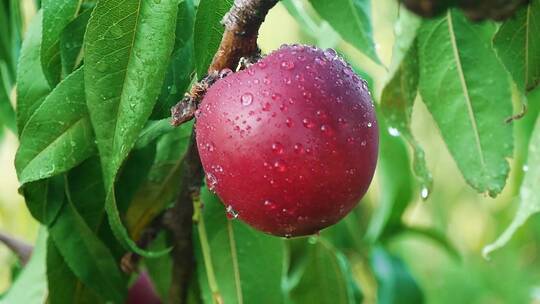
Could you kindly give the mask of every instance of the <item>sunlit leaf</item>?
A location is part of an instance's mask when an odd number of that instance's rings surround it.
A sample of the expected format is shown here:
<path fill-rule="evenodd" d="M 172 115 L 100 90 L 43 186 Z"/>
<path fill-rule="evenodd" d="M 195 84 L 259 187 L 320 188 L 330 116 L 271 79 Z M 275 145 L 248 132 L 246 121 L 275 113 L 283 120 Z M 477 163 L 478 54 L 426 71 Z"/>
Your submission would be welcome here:
<path fill-rule="evenodd" d="M 324 19 L 341 35 L 343 39 L 350 43 L 377 63 L 381 63 L 378 57 L 373 39 L 371 20 L 371 0 L 336 0 L 332 1 L 322 0 L 310 0 L 310 2 L 319 15 Z"/>
<path fill-rule="evenodd" d="M 467 182 L 479 192 L 487 192 L 491 196 L 495 196 L 502 191 L 509 171 L 507 157 L 511 157 L 513 150 L 512 124 L 504 123 L 512 114 L 511 86 L 508 75 L 491 46 L 491 38 L 496 30 L 493 23 L 471 23 L 459 12 L 450 10 L 445 16 L 423 22 L 419 34 L 420 92 L 423 100 L 438 126 L 450 152 Z"/>
<path fill-rule="evenodd" d="M 121 221 L 115 200 L 114 185 L 118 172 L 128 153 L 132 149 L 154 106 L 162 84 L 168 60 L 173 47 L 178 4 L 178 0 L 147 1 L 137 0 L 105 0 L 97 3 L 92 13 L 85 36 L 85 82 L 87 103 L 92 124 L 95 132 L 103 168 L 105 186 L 107 190 L 106 210 L 114 233 L 124 246 L 142 255 L 149 255 L 144 251 L 139 249 L 129 236 Z"/>

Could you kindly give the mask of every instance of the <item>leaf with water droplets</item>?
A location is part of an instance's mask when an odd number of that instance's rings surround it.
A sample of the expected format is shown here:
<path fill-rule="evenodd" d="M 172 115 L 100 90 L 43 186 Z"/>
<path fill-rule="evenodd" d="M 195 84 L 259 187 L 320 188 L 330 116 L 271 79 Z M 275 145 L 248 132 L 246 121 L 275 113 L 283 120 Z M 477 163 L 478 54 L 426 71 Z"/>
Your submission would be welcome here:
<path fill-rule="evenodd" d="M 15 163 L 21 184 L 47 178 L 67 171 L 83 161 L 95 152 L 95 148 L 93 132 L 89 118 L 85 100 L 84 79 L 83 68 L 80 68 L 66 78 L 48 95 L 40 106 L 29 119 L 20 137 L 20 144 L 16 157 Z"/>
<path fill-rule="evenodd" d="M 517 230 L 524 225 L 528 218 L 537 213 L 540 212 L 540 195 L 538 191 L 538 187 L 540 179 L 540 119 L 537 119 L 536 123 L 530 142 L 528 155 L 527 168 L 523 182 L 520 189 L 520 205 L 516 214 L 512 222 L 493 244 L 491 244 L 484 247 L 483 252 L 484 257 L 488 258 L 490 253 L 506 245 Z"/>
<path fill-rule="evenodd" d="M 41 51 L 41 61 L 42 67 L 49 84 L 53 87 L 60 81 L 62 69 L 60 51 L 60 38 L 64 29 L 76 16 L 82 1 L 64 0 L 42 0 L 43 20 L 43 27 Z"/>
<path fill-rule="evenodd" d="M 534 0 L 528 5 L 523 7 L 517 11 L 514 17 L 507 20 L 501 25 L 494 38 L 493 43 L 498 55 L 518 86 L 523 91 L 529 91 L 535 88 L 540 82 L 540 40 L 537 38 L 540 31 L 540 0 Z"/>
<path fill-rule="evenodd" d="M 60 37 L 60 54 L 62 66 L 62 75 L 68 75 L 79 66 L 80 66 L 83 60 L 82 48 L 84 40 L 84 35 L 92 9 L 87 9 L 82 12 L 71 22 L 64 29 Z"/>
<path fill-rule="evenodd" d="M 309 0 L 316 12 L 324 19 L 341 35 L 343 39 L 350 43 L 377 63 L 381 63 L 377 54 L 373 37 L 371 21 L 371 0 L 336 0 L 332 1 L 324 0 Z"/>
<path fill-rule="evenodd" d="M 262 298 L 264 303 L 274 303 L 278 304 L 284 302 L 281 286 L 282 273 L 284 257 L 282 240 L 254 230 L 238 220 L 228 220 L 224 206 L 215 195 L 211 194 L 207 189 L 203 188 L 200 204 L 196 205 L 199 215 L 195 237 L 195 244 L 198 278 L 202 291 L 203 299 L 205 303 L 248 303 L 260 303 Z"/>
<path fill-rule="evenodd" d="M 501 192 L 505 184 L 509 171 L 509 165 L 506 158 L 511 157 L 513 152 L 513 125 L 504 122 L 512 113 L 511 83 L 508 74 L 496 56 L 491 46 L 491 40 L 496 28 L 493 23 L 471 23 L 459 11 L 451 10 L 444 16 L 423 22 L 419 32 L 420 92 L 423 100 L 438 126 L 450 152 L 467 182 L 479 192 L 486 192 L 491 196 L 495 196 Z"/>
<path fill-rule="evenodd" d="M 169 57 L 173 48 L 178 4 L 178 0 L 162 0 L 159 4 L 153 1 L 131 0 L 126 1 L 116 0 L 105 0 L 97 3 L 92 13 L 85 36 L 85 74 L 86 98 L 92 124 L 95 132 L 103 168 L 105 185 L 108 194 L 105 206 L 113 232 L 123 246 L 148 257 L 149 253 L 139 249 L 131 239 L 122 223 L 116 204 L 114 184 L 120 168 L 136 141 L 151 113 L 163 82 Z M 123 13 L 118 15 L 118 7 L 121 3 Z"/>
<path fill-rule="evenodd" d="M 412 111 L 417 92 L 418 86 L 419 71 L 416 35 L 417 30 L 420 25 L 420 20 L 406 10 L 402 10 L 398 21 L 395 27 L 397 41 L 394 47 L 394 55 L 390 73 L 390 77 L 382 92 L 380 107 L 388 126 L 388 133 L 392 136 L 397 136 L 402 135 L 413 149 L 414 154 L 413 165 L 414 172 L 421 185 L 421 195 L 423 199 L 427 199 L 432 187 L 432 178 L 431 174 L 427 168 L 423 149 L 414 137 L 410 128 Z M 400 35 L 400 32 L 406 29 L 406 35 Z"/>

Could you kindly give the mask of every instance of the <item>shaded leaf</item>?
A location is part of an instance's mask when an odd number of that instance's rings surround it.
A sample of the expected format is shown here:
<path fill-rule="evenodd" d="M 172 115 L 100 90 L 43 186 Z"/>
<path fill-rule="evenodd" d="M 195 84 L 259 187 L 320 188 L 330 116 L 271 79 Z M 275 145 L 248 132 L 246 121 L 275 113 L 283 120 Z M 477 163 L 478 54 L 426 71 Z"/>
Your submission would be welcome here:
<path fill-rule="evenodd" d="M 135 143 L 153 108 L 164 78 L 168 58 L 171 53 L 174 41 L 174 34 L 178 4 L 178 0 L 147 1 L 136 0 L 105 0 L 97 3 L 88 24 L 85 39 L 85 79 L 87 103 L 99 150 L 104 174 L 104 183 L 107 190 L 106 210 L 114 233 L 124 246 L 142 255 L 149 254 L 140 250 L 130 238 L 121 221 L 115 200 L 114 185 L 119 169 Z M 118 4 L 123 4 L 120 15 Z"/>
<path fill-rule="evenodd" d="M 518 86 L 523 91 L 530 91 L 540 83 L 540 40 L 537 38 L 540 31 L 540 0 L 533 0 L 530 4 L 518 10 L 513 18 L 510 18 L 501 25 L 493 40 L 493 44 L 500 58 Z"/>
<path fill-rule="evenodd" d="M 0 63 L 0 124 L 3 124 L 15 133 L 16 133 L 16 123 L 15 112 L 12 105 L 11 106 L 11 101 L 10 96 L 12 87 L 4 81 L 5 76 L 3 75 L 5 70 Z"/>
<path fill-rule="evenodd" d="M 74 167 L 93 154 L 95 150 L 93 131 L 91 126 L 85 101 L 84 78 L 83 68 L 80 68 L 62 81 L 45 99 L 38 109 L 33 113 L 20 137 L 20 143 L 15 162 L 21 184 L 47 178 L 65 172 Z"/>
<path fill-rule="evenodd" d="M 148 273 L 151 278 L 153 282 L 157 292 L 161 299 L 169 299 L 169 289 L 171 285 L 172 279 L 172 275 L 173 263 L 170 255 L 166 255 L 158 258 L 145 259 L 145 263 Z M 167 243 L 166 234 L 162 232 L 158 236 L 152 243 L 149 248 L 154 251 L 161 251 L 169 247 Z"/>
<path fill-rule="evenodd" d="M 33 217 L 44 225 L 49 225 L 55 220 L 63 204 L 64 189 L 63 188 L 63 179 L 60 175 L 46 180 L 42 180 L 26 184 L 20 189 L 25 198 L 26 205 Z"/>
<path fill-rule="evenodd" d="M 331 25 L 342 37 L 346 41 L 350 43 L 377 63 L 381 63 L 376 52 L 373 37 L 371 21 L 371 0 L 336 0 L 332 1 L 322 0 L 309 0 L 316 12 Z"/>
<path fill-rule="evenodd" d="M 47 234 L 46 230 L 42 228 L 39 232 L 37 241 L 33 251 L 32 257 L 10 289 L 0 300 L 0 304 L 25 303 L 44 303 L 47 295 L 46 264 L 46 252 Z"/>
<path fill-rule="evenodd" d="M 414 185 L 410 167 L 410 159 L 404 142 L 401 138 L 392 136 L 386 132 L 381 132 L 380 137 L 380 150 L 378 162 L 378 169 L 381 186 L 380 197 L 377 208 L 375 209 L 370 221 L 365 237 L 370 242 L 374 242 L 384 235 L 386 237 L 395 232 L 396 227 L 400 227 L 402 222 L 401 218 L 408 205 L 413 199 L 413 189 Z M 379 119 L 380 130 L 385 130 L 386 124 L 385 120 Z"/>
<path fill-rule="evenodd" d="M 126 283 L 114 258 L 110 251 L 85 222 L 71 200 L 69 188 L 66 188 L 67 201 L 53 225 L 49 226 L 49 232 L 61 255 L 69 267 L 81 281 L 95 292 L 99 293 L 104 299 L 118 303 L 122 303 L 126 292 Z"/>
<path fill-rule="evenodd" d="M 42 0 L 43 22 L 43 28 L 41 50 L 41 63 L 46 77 L 50 85 L 53 87 L 60 81 L 62 68 L 61 64 L 60 47 L 60 38 L 64 29 L 76 16 L 79 10 L 81 4 L 81 0 Z"/>
<path fill-rule="evenodd" d="M 225 14 L 231 8 L 233 1 L 231 0 L 201 0 L 198 7 L 195 20 L 194 45 L 197 75 L 199 79 L 205 76 L 215 53 L 218 49 L 224 29 L 220 22 Z"/>
<path fill-rule="evenodd" d="M 200 205 L 195 207 L 200 211 L 195 237 L 195 246 L 198 275 L 204 302 L 209 303 L 216 301 L 223 303 L 283 303 L 283 296 L 281 292 L 281 282 L 283 263 L 283 243 L 281 239 L 257 232 L 239 221 L 227 220 L 224 205 L 204 187 L 201 197 L 201 203 L 205 206 L 202 210 Z"/>
<path fill-rule="evenodd" d="M 396 25 L 395 30 L 397 41 L 394 47 L 392 64 L 389 79 L 382 92 L 380 109 L 386 120 L 389 127 L 388 132 L 394 136 L 403 136 L 414 150 L 413 169 L 415 174 L 421 185 L 422 191 L 422 196 L 425 200 L 432 189 L 432 178 L 431 174 L 427 168 L 424 151 L 413 135 L 410 128 L 411 122 L 412 111 L 418 88 L 419 72 L 418 53 L 416 37 L 417 30 L 421 23 L 419 19 L 406 10 L 402 10 Z"/>
<path fill-rule="evenodd" d="M 378 284 L 377 297 L 377 303 L 384 304 L 390 304 L 394 303 L 398 304 L 419 304 L 424 303 L 424 296 L 420 288 L 402 260 L 397 257 L 393 256 L 380 247 L 376 247 L 371 253 L 370 262 Z"/>
<path fill-rule="evenodd" d="M 84 304 L 90 304 L 105 303 L 98 296 L 85 286 L 78 279 L 69 268 L 62 257 L 53 241 L 50 238 L 47 243 L 47 272 L 48 294 L 48 303 L 53 304 L 73 303 Z"/>
<path fill-rule="evenodd" d="M 41 67 L 40 58 L 41 32 L 41 26 L 42 14 L 40 10 L 34 18 L 29 27 L 22 45 L 21 53 L 19 63 L 17 70 L 17 128 L 20 135 L 26 123 L 35 110 L 39 107 L 45 96 L 49 93 L 50 89 Z"/>
<path fill-rule="evenodd" d="M 82 50 L 84 35 L 92 10 L 91 8 L 84 11 L 65 27 L 64 31 L 60 34 L 60 54 L 62 66 L 62 72 L 64 75 L 68 75 L 79 66 L 82 60 Z"/>
<path fill-rule="evenodd" d="M 527 171 L 520 189 L 520 204 L 516 214 L 510 224 L 495 242 L 484 247 L 483 254 L 487 259 L 490 253 L 506 245 L 517 230 L 524 225 L 528 218 L 537 213 L 540 212 L 540 196 L 538 192 L 538 188 L 540 177 L 540 119 L 537 119 L 533 133 L 530 140 L 527 164 Z"/>
<path fill-rule="evenodd" d="M 423 100 L 438 126 L 447 145 L 460 170 L 468 183 L 479 192 L 488 192 L 490 196 L 495 196 L 502 191 L 509 171 L 509 166 L 506 158 L 511 156 L 513 151 L 512 124 L 505 124 L 505 119 L 512 115 L 512 104 L 510 84 L 507 74 L 491 47 L 491 39 L 496 27 L 491 23 L 473 24 L 457 11 L 450 10 L 445 16 L 424 22 L 419 31 L 420 90 Z"/>
<path fill-rule="evenodd" d="M 352 275 L 349 264 L 345 256 L 324 239 L 311 236 L 308 240 L 304 239 L 299 239 L 289 242 L 292 246 L 289 270 L 289 276 L 283 288 L 288 292 L 289 299 L 291 303 L 362 303 L 362 295 L 360 290 Z M 320 288 L 313 288 L 316 286 Z"/>

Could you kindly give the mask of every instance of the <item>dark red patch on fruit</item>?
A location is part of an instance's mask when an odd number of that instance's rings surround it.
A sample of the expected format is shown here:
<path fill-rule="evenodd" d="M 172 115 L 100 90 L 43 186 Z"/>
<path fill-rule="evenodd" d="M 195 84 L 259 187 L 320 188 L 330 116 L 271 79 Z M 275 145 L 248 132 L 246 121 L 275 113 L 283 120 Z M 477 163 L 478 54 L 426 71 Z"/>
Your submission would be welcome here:
<path fill-rule="evenodd" d="M 337 56 L 333 50 L 322 50 L 307 46 L 294 45 L 282 47 L 247 69 L 231 75 L 215 83 L 208 91 L 200 106 L 200 112 L 196 123 L 197 143 L 209 188 L 215 191 L 224 203 L 232 217 L 238 217 L 252 226 L 267 233 L 282 236 L 295 236 L 312 234 L 339 221 L 354 207 L 367 190 L 375 170 L 378 151 L 378 129 L 372 101 L 365 81 L 359 78 L 347 63 Z"/>

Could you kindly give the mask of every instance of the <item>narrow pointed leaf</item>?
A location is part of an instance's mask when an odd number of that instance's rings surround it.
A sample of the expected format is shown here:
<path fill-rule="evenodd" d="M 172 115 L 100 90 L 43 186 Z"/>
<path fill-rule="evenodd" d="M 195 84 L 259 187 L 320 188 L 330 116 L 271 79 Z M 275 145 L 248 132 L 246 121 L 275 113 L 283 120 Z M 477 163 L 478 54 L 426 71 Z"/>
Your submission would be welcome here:
<path fill-rule="evenodd" d="M 483 249 L 483 255 L 487 258 L 490 253 L 506 245 L 518 229 L 525 224 L 528 219 L 533 215 L 540 212 L 540 195 L 538 192 L 538 187 L 540 179 L 540 119 L 537 119 L 535 127 L 532 135 L 530 141 L 527 164 L 527 171 L 520 189 L 520 204 L 516 214 L 510 224 L 494 243 L 487 246 Z"/>
<path fill-rule="evenodd" d="M 343 39 L 351 44 L 370 58 L 376 63 L 380 63 L 375 47 L 371 22 L 371 0 L 336 0 L 332 1 L 324 0 L 309 0 L 316 12 L 324 19 L 341 35 Z"/>
<path fill-rule="evenodd" d="M 201 202 L 204 206 L 200 215 L 195 235 L 197 268 L 199 280 L 203 294 L 204 303 L 212 303 L 217 300 L 221 303 L 283 303 L 283 297 L 281 291 L 281 281 L 283 264 L 283 243 L 281 239 L 266 235 L 252 229 L 240 222 L 228 220 L 223 205 L 216 196 L 211 194 L 204 188 L 201 198 Z"/>
<path fill-rule="evenodd" d="M 502 191 L 509 171 L 509 165 L 506 158 L 511 157 L 513 149 L 512 125 L 504 122 L 512 113 L 511 85 L 507 73 L 490 46 L 495 27 L 492 23 L 471 23 L 459 12 L 450 10 L 445 16 L 424 22 L 420 29 L 419 40 L 420 82 L 420 92 L 423 100 L 438 126 L 449 150 L 466 181 L 479 192 L 487 192 L 491 196 L 495 196 Z"/>
<path fill-rule="evenodd" d="M 114 185 L 119 169 L 129 152 L 133 147 L 154 106 L 162 84 L 166 68 L 174 43 L 175 26 L 178 4 L 177 0 L 148 1 L 136 0 L 105 0 L 97 3 L 92 13 L 85 36 L 85 80 L 87 103 L 99 150 L 104 174 L 104 180 L 108 195 L 105 207 L 114 233 L 124 246 L 142 255 L 148 254 L 139 249 L 129 236 L 121 221 L 115 198 Z"/>
<path fill-rule="evenodd" d="M 22 184 L 50 177 L 67 171 L 83 161 L 95 152 L 94 137 L 88 114 L 85 98 L 83 69 L 81 68 L 66 78 L 48 95 L 40 106 L 31 117 L 21 135 L 20 144 L 16 159 L 16 165 L 19 175 L 19 179 Z"/>
<path fill-rule="evenodd" d="M 533 0 L 530 4 L 520 9 L 514 16 L 503 23 L 495 36 L 493 43 L 498 55 L 514 79 L 519 88 L 524 91 L 529 91 L 535 88 L 540 82 L 540 40 L 537 38 L 540 31 L 540 0 Z"/>
<path fill-rule="evenodd" d="M 22 45 L 21 53 L 19 63 L 17 70 L 17 127 L 19 134 L 22 132 L 27 121 L 44 99 L 45 96 L 49 93 L 50 89 L 41 67 L 40 58 L 41 32 L 42 28 L 41 25 L 42 15 L 40 11 L 34 18 L 27 31 L 25 39 Z"/>
<path fill-rule="evenodd" d="M 198 7 L 195 21 L 194 44 L 197 74 L 199 79 L 205 76 L 215 53 L 218 49 L 224 30 L 223 26 L 221 23 L 222 18 L 232 5 L 233 0 L 201 0 Z"/>
<path fill-rule="evenodd" d="M 60 37 L 60 54 L 62 65 L 62 71 L 63 75 L 68 75 L 80 65 L 82 61 L 82 50 L 84 38 L 84 34 L 92 11 L 92 9 L 88 9 L 84 11 L 66 26 Z"/>
<path fill-rule="evenodd" d="M 60 38 L 64 29 L 76 16 L 80 7 L 82 0 L 42 0 L 43 20 L 43 36 L 41 48 L 41 62 L 47 79 L 50 85 L 53 87 L 60 81 L 62 68 L 61 66 L 60 45 Z"/>
<path fill-rule="evenodd" d="M 423 194 L 430 194 L 432 186 L 432 178 L 431 174 L 427 168 L 424 151 L 413 135 L 410 126 L 413 106 L 417 95 L 419 76 L 419 71 L 418 52 L 416 34 L 417 30 L 421 23 L 419 19 L 406 10 L 402 10 L 395 29 L 397 40 L 394 50 L 393 61 L 389 80 L 383 90 L 381 98 L 381 109 L 389 127 L 388 131 L 394 136 L 402 135 L 412 147 L 414 152 L 413 167 L 415 174 L 421 185 Z M 424 200 L 428 195 L 423 195 Z"/>

